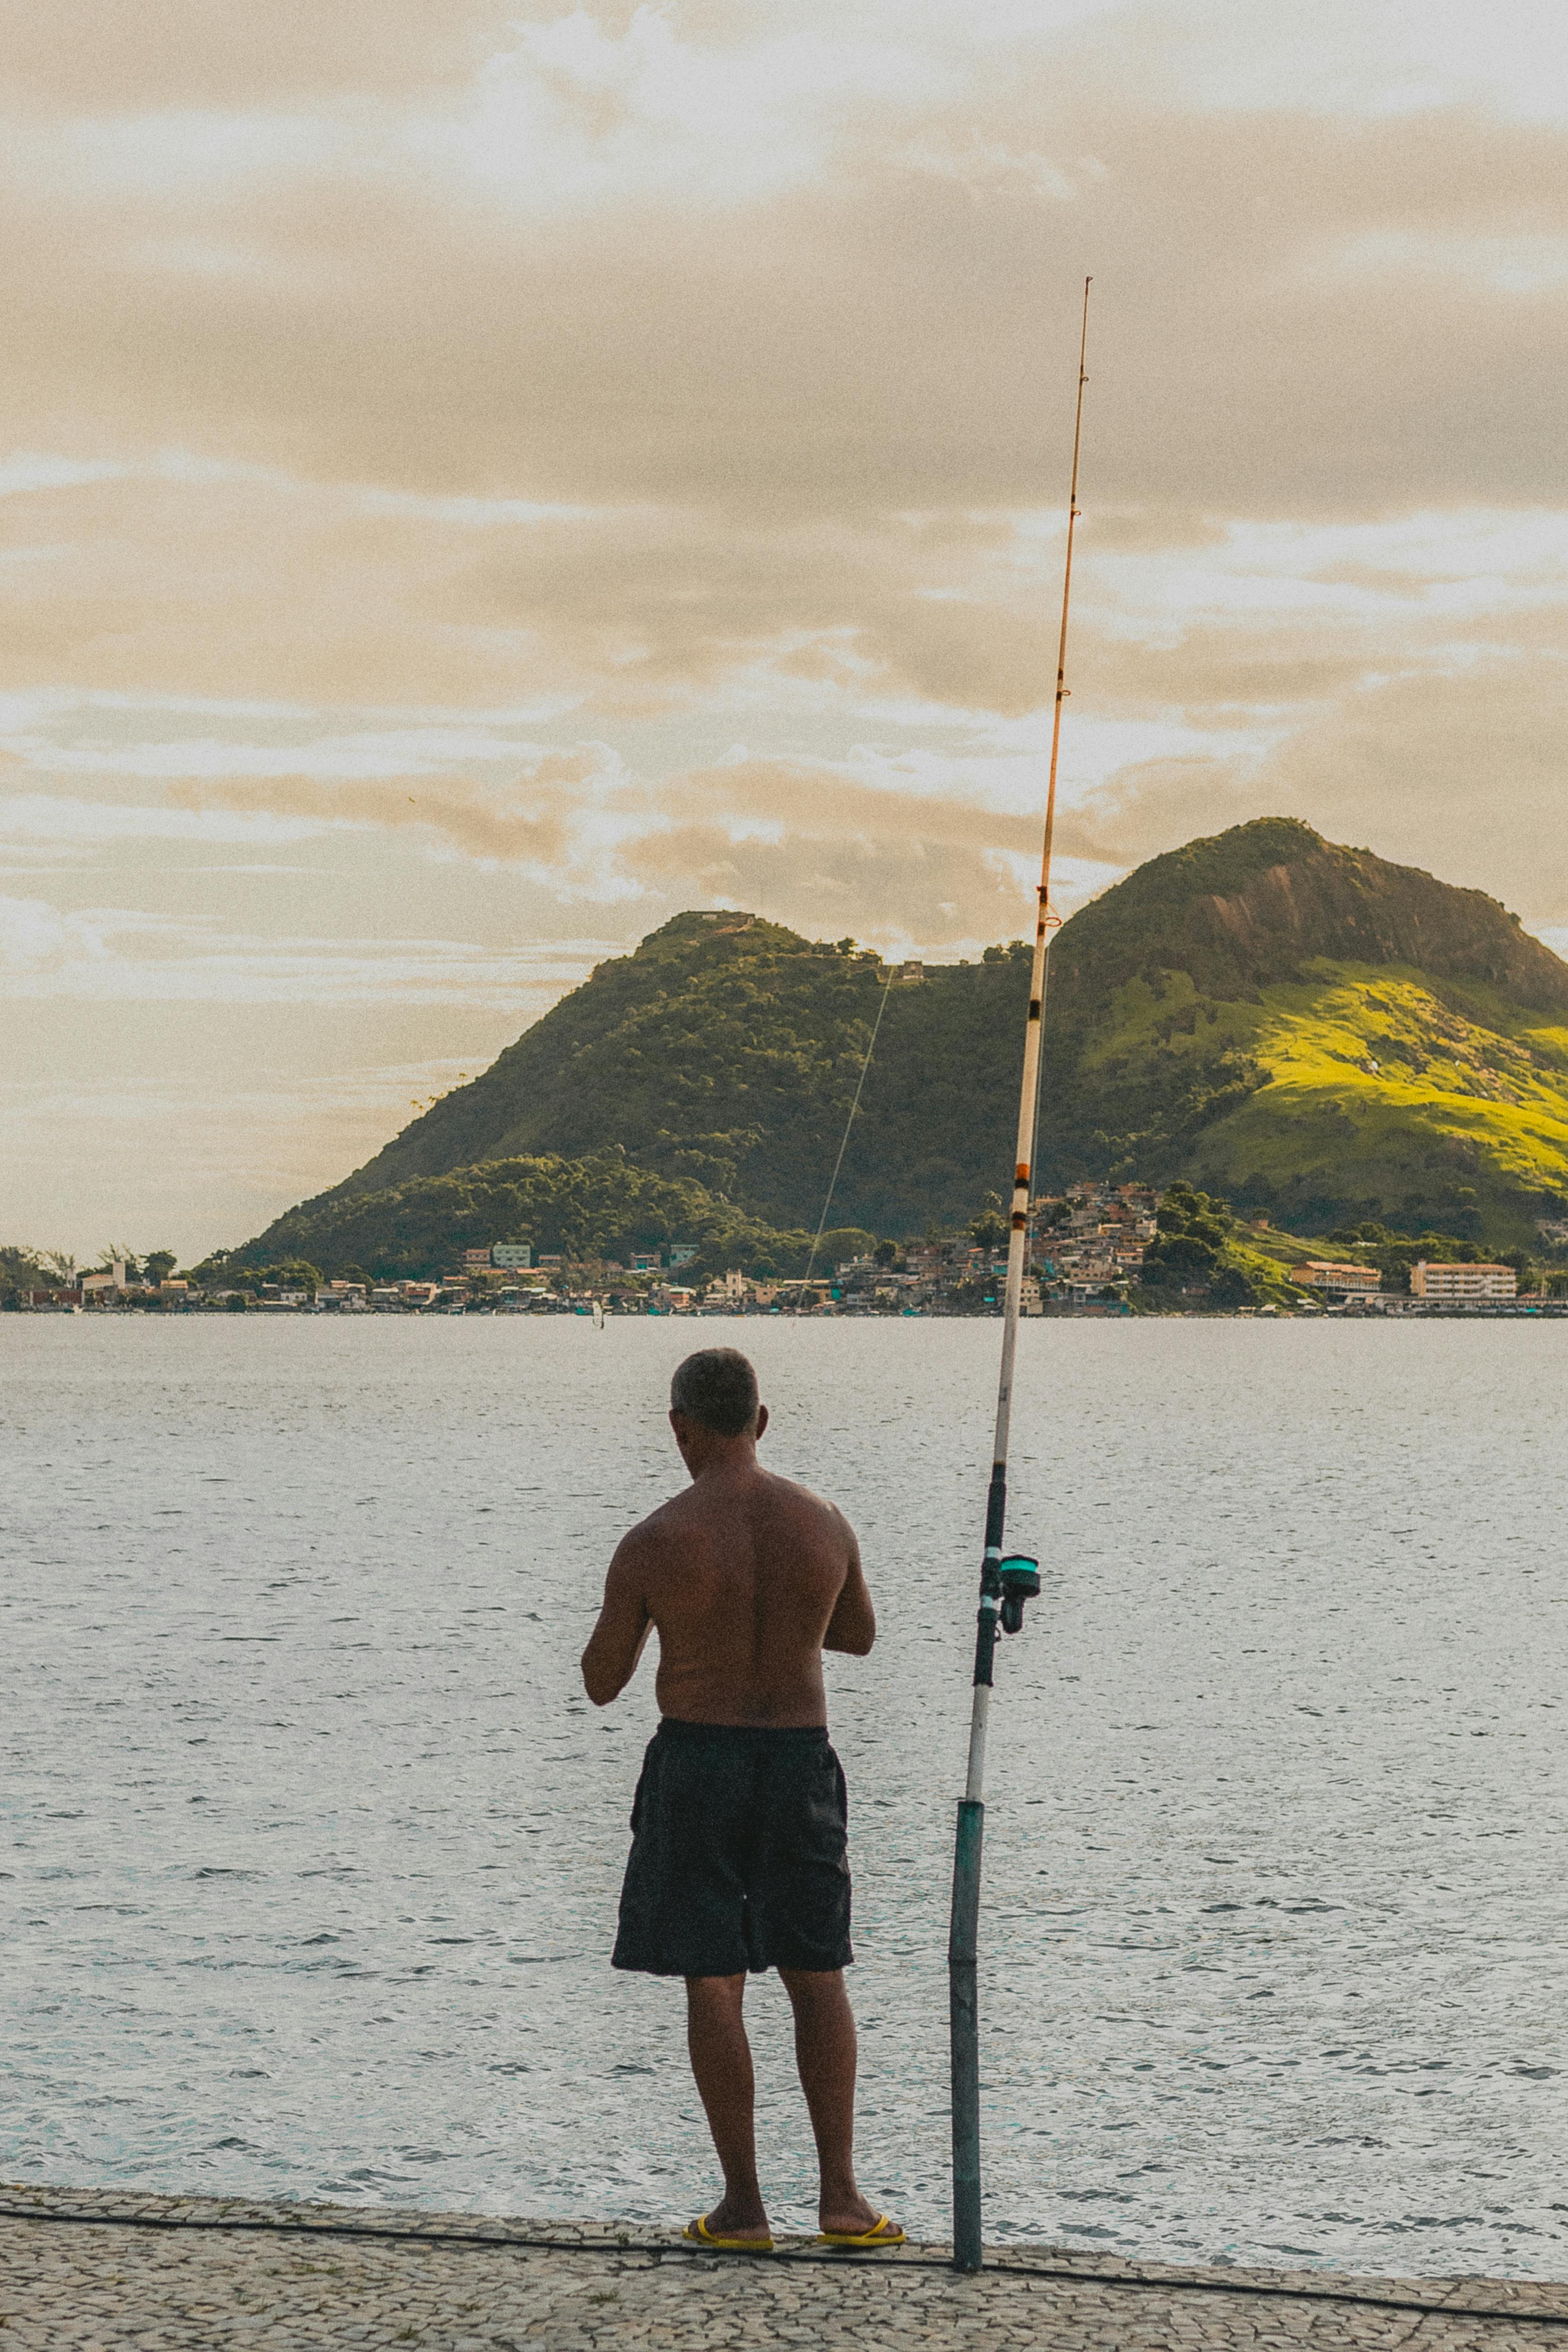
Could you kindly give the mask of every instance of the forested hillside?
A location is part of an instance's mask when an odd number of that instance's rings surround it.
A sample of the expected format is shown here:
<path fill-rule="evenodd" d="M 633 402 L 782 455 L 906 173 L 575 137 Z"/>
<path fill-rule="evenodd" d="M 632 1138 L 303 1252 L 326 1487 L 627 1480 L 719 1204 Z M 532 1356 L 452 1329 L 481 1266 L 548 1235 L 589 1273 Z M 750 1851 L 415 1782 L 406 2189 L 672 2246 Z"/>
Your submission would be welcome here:
<path fill-rule="evenodd" d="M 1062 927 L 1052 954 L 1040 1169 L 1044 1185 L 1111 1172 L 1159 1182 L 1183 1176 L 1302 1232 L 1322 1231 L 1357 1216 L 1522 1244 L 1568 1192 L 1568 968 L 1489 897 L 1327 842 L 1296 820 L 1261 820 L 1148 862 Z M 350 1202 L 497 1160 L 594 1161 L 618 1149 L 630 1181 L 695 1184 L 716 1209 L 790 1231 L 814 1227 L 884 988 L 883 1024 L 833 1204 L 834 1222 L 898 1236 L 966 1220 L 1009 1177 L 1029 964 L 1022 944 L 988 949 L 983 961 L 896 975 L 849 940 L 826 946 L 747 914 L 684 914 L 596 971 L 469 1085 L 445 1097 L 334 1192 L 301 1206 L 250 1246 L 260 1256 L 307 1246 L 310 1230 L 345 1217 Z"/>
<path fill-rule="evenodd" d="M 685 914 L 664 926 L 630 956 L 610 961 L 507 1050 L 479 1079 L 438 1102 L 343 1188 L 370 1190 L 488 1159 L 548 1152 L 577 1158 L 618 1144 L 639 1167 L 695 1181 L 779 1227 L 815 1226 L 889 971 L 850 940 L 824 947 L 749 916 Z M 894 1234 L 969 1215 L 1010 1150 L 1028 969 L 1025 950 L 992 949 L 983 962 L 931 969 L 924 979 L 894 980 L 835 1202 L 846 1222 Z"/>
<path fill-rule="evenodd" d="M 575 1258 L 601 1256 L 624 1263 L 631 1251 L 678 1240 L 695 1245 L 699 1273 L 738 1263 L 757 1275 L 802 1276 L 810 1261 L 813 1233 L 776 1230 L 686 1177 L 667 1177 L 633 1165 L 616 1145 L 576 1160 L 552 1155 L 491 1160 L 440 1176 L 413 1177 L 380 1190 L 336 1192 L 291 1212 L 269 1228 L 264 1243 L 220 1262 L 234 1268 L 252 1259 L 294 1261 L 334 1276 L 354 1266 L 382 1279 L 438 1276 L 466 1248 L 515 1240 Z M 823 1235 L 820 1263 L 870 1247 L 876 1236 L 839 1225 Z"/>

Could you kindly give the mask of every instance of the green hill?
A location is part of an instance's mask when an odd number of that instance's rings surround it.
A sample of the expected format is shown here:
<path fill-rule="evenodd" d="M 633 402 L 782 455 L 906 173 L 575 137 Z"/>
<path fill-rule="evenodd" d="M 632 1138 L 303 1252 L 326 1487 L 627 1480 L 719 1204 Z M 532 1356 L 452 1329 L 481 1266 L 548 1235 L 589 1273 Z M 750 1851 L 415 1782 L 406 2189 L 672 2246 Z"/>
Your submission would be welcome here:
<path fill-rule="evenodd" d="M 626 956 L 606 962 L 468 1086 L 444 1097 L 341 1188 L 371 1191 L 485 1160 L 545 1153 L 578 1158 L 618 1144 L 642 1169 L 692 1180 L 779 1228 L 815 1227 L 889 971 L 851 941 L 824 946 L 748 915 L 682 914 Z M 925 979 L 894 982 L 834 1205 L 849 1223 L 894 1234 L 970 1215 L 1009 1154 L 1029 965 L 1023 952 L 992 949 L 983 962 L 931 969 Z"/>
<path fill-rule="evenodd" d="M 1149 862 L 1063 927 L 1054 957 L 1050 1055 L 1062 1159 L 1187 1178 L 1306 1234 L 1366 1217 L 1410 1233 L 1437 1228 L 1512 1245 L 1534 1242 L 1537 1217 L 1558 1213 L 1568 1184 L 1568 968 L 1490 897 L 1325 841 L 1295 820 L 1261 820 Z"/>
<path fill-rule="evenodd" d="M 1307 1234 L 1361 1218 L 1525 1244 L 1568 1192 L 1568 969 L 1490 898 L 1328 842 L 1295 820 L 1269 818 L 1151 860 L 1064 925 L 1052 953 L 1040 1174 L 1047 1185 L 1106 1172 L 1190 1181 Z M 788 1232 L 814 1228 L 889 970 L 850 940 L 825 946 L 747 914 L 688 913 L 671 920 L 631 954 L 605 962 L 472 1083 L 444 1097 L 340 1186 L 287 1214 L 244 1255 L 298 1253 L 326 1264 L 319 1238 L 353 1218 L 362 1233 L 410 1190 L 497 1161 L 591 1162 L 644 1219 L 656 1212 L 647 1182 L 695 1188 L 688 1208 L 672 1194 L 656 1215 L 736 1217 Z M 894 976 L 833 1207 L 835 1222 L 896 1235 L 965 1220 L 1009 1171 L 1029 958 L 1019 942 L 967 962 Z"/>

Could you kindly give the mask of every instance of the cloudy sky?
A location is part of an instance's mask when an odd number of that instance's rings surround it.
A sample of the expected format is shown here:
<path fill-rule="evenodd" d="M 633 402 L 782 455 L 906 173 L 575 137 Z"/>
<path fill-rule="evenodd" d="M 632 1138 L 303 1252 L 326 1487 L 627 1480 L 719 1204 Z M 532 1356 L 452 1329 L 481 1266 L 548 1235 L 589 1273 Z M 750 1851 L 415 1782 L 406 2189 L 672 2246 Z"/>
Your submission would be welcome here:
<path fill-rule="evenodd" d="M 1568 946 L 1568 832 L 1562 824 L 1568 548 L 1563 415 L 1568 288 L 1568 11 L 1556 0 L 622 0 L 576 8 L 501 0 L 2 0 L 0 257 L 0 1237 L 96 1253 L 110 1238 L 196 1254 L 336 1179 L 611 952 L 687 905 L 746 905 L 817 933 L 956 957 L 1027 927 L 1048 729 L 1081 283 L 1094 274 L 1079 570 L 1063 769 L 1065 905 L 1192 834 L 1274 811 L 1500 896 L 1554 945 Z"/>

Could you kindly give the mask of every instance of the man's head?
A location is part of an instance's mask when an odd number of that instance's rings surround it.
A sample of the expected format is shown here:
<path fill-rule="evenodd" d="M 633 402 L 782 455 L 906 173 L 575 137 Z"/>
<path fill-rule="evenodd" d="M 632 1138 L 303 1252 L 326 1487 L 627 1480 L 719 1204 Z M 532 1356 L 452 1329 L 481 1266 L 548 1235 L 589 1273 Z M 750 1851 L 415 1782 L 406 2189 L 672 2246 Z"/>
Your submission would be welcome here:
<path fill-rule="evenodd" d="M 767 1426 L 767 1409 L 760 1404 L 756 1373 L 749 1360 L 736 1349 L 704 1349 L 687 1357 L 677 1368 L 672 1381 L 670 1420 L 683 1454 L 695 1466 L 695 1456 L 733 1448 L 738 1441 L 749 1445 Z"/>

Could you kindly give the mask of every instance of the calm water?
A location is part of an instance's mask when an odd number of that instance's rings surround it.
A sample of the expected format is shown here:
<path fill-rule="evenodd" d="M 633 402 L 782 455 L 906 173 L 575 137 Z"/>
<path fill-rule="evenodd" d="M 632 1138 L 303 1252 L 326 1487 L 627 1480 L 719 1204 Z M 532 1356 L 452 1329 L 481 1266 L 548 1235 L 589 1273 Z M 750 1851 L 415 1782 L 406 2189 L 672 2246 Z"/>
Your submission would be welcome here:
<path fill-rule="evenodd" d="M 574 1671 L 615 1535 L 681 1477 L 661 1418 L 662 1384 L 692 1333 L 661 1322 L 3 1319 L 4 1551 L 5 2173 L 26 2179 L 667 2221 L 711 2191 L 711 2155 L 685 2065 L 679 1988 L 612 1975 L 607 1961 L 632 1785 L 653 1715 L 651 1664 L 608 1714 L 586 1706 Z M 1026 1326 L 1012 1536 L 1042 1550 L 1046 1593 L 1000 1661 L 988 1797 L 984 2002 L 988 2231 L 1152 2255 L 1318 2260 L 1380 2270 L 1568 2275 L 1563 1790 L 1567 1327 L 1079 1324 Z M 838 1495 L 859 1523 L 884 1630 L 872 1658 L 829 1662 L 834 1727 L 852 1786 L 865 2187 L 923 2233 L 946 2232 L 946 1914 L 997 1327 L 976 1323 L 778 1326 L 703 1326 L 751 1349 L 776 1413 L 768 1458 Z M 765 2168 L 780 2226 L 808 2226 L 813 2189 L 780 1992 L 771 1977 L 753 1986 Z"/>

